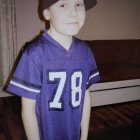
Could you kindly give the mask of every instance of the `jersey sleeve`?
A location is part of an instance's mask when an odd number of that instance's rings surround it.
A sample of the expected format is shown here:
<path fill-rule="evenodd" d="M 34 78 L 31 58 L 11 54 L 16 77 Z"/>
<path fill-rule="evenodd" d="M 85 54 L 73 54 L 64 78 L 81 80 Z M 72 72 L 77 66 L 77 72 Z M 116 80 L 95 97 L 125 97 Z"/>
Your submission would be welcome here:
<path fill-rule="evenodd" d="M 7 88 L 8 91 L 19 96 L 20 96 L 32 99 L 36 99 L 41 90 L 41 72 L 37 66 L 36 63 L 33 62 L 33 58 L 32 60 L 29 55 L 26 50 L 22 56 L 13 75 Z"/>
<path fill-rule="evenodd" d="M 90 51 L 89 62 L 89 74 L 87 84 L 87 89 L 93 84 L 99 82 L 100 80 L 100 76 L 96 63 L 93 53 Z"/>

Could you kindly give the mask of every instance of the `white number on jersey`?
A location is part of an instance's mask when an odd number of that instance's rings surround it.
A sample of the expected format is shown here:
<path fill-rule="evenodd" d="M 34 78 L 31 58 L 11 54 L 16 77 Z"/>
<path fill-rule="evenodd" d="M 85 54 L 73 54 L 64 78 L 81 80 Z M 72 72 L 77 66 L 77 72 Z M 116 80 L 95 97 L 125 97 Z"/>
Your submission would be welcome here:
<path fill-rule="evenodd" d="M 71 91 L 72 96 L 71 97 L 72 99 L 71 100 L 72 102 L 71 103 L 73 107 L 76 107 L 80 105 L 82 94 L 81 96 L 82 92 L 82 88 L 81 90 L 82 82 L 82 73 L 80 72 L 76 72 L 72 74 L 71 81 L 71 87 L 72 93 Z M 78 86 L 76 85 L 78 78 L 79 80 Z M 78 96 L 78 100 L 76 100 L 77 94 Z"/>
<path fill-rule="evenodd" d="M 49 102 L 49 108 L 52 109 L 60 109 L 61 111 L 62 107 L 62 102 L 60 102 L 60 100 L 62 97 L 62 95 L 66 81 L 66 75 L 67 77 L 66 72 L 49 72 L 49 81 L 53 81 L 53 82 L 57 79 L 59 79 L 59 82 L 58 87 L 54 96 L 51 102 Z M 71 101 L 70 101 L 72 106 L 75 108 L 79 106 L 80 106 L 82 94 L 82 88 L 81 90 L 82 82 L 82 75 L 81 71 L 76 71 L 78 72 L 74 72 L 71 77 Z"/>
<path fill-rule="evenodd" d="M 56 108 L 61 109 L 62 107 L 62 103 L 59 102 L 62 94 L 66 79 L 66 72 L 49 72 L 49 80 L 52 81 L 56 81 L 54 80 L 59 78 L 60 80 L 59 84 L 54 97 L 53 101 L 49 103 L 51 109 L 52 108 Z"/>

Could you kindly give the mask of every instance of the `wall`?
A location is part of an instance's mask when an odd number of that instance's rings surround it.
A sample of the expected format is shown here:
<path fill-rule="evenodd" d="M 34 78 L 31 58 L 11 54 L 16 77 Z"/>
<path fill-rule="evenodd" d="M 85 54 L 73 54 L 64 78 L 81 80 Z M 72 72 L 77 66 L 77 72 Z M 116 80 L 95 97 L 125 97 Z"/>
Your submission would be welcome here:
<path fill-rule="evenodd" d="M 17 24 L 17 45 L 19 48 L 20 49 L 25 43 L 26 42 L 30 41 L 32 38 L 39 34 L 40 30 L 44 29 L 44 24 L 40 19 L 38 13 L 38 1 L 40 0 L 15 0 L 16 2 L 16 12 L 17 18 L 16 16 Z"/>
<path fill-rule="evenodd" d="M 139 17 L 140 9 L 140 1 L 138 0 L 97 0 L 98 4 L 91 10 L 87 12 L 87 19 L 85 25 L 78 35 L 78 37 L 83 38 L 81 39 L 92 40 L 113 39 L 140 39 L 140 15 Z M 17 45 L 19 49 L 25 44 L 25 42 L 29 41 L 42 30 L 45 28 L 44 23 L 44 22 L 39 19 L 38 12 L 37 13 L 38 7 L 38 0 L 16 0 L 16 6 L 17 34 Z M 116 96 L 113 95 L 113 99 L 115 97 L 116 100 Z M 98 93 L 93 96 L 99 95 Z M 131 97 L 129 94 L 128 99 Z M 107 95 L 106 98 L 108 98 L 109 99 Z M 94 99 L 96 99 L 95 96 Z M 125 99 L 127 99 L 126 96 Z"/>
<path fill-rule="evenodd" d="M 78 35 L 79 38 L 91 40 L 112 39 L 139 39 L 140 37 L 140 15 L 139 17 L 140 9 L 140 1 L 138 0 L 97 0 L 98 4 L 93 9 L 88 11 L 87 13 L 87 17 L 86 22 L 83 28 Z M 44 22 L 40 20 L 37 12 L 38 6 L 38 0 L 16 0 L 17 26 L 17 44 L 19 48 L 23 46 L 25 42 L 29 41 L 30 40 L 42 30 L 44 29 Z"/>
<path fill-rule="evenodd" d="M 87 21 L 84 27 L 84 28 L 79 36 L 83 38 L 87 37 L 87 38 L 92 40 L 92 39 L 96 40 L 105 39 L 139 39 L 140 37 L 140 15 L 139 17 L 140 9 L 140 1 L 138 0 L 98 0 L 98 3 L 95 8 L 94 8 L 90 11 L 88 13 Z"/>

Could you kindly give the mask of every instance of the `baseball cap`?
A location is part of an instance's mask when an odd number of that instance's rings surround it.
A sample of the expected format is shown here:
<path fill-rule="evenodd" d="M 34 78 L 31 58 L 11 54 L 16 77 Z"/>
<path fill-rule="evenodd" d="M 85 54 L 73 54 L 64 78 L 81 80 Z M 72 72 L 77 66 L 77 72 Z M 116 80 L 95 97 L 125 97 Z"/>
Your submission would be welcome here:
<path fill-rule="evenodd" d="M 95 6 L 97 2 L 96 0 L 84 0 L 85 2 L 85 9 L 88 10 Z M 50 7 L 52 5 L 58 1 L 59 0 L 43 0 L 43 10 Z"/>

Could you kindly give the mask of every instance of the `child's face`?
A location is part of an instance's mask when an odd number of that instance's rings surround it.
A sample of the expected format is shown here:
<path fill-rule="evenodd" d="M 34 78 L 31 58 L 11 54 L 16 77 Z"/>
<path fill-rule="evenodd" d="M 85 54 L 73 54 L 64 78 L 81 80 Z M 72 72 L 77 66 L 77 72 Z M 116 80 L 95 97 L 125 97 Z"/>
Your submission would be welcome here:
<path fill-rule="evenodd" d="M 54 4 L 53 5 L 49 7 L 49 9 L 44 10 L 44 15 L 45 19 L 50 20 L 50 30 L 52 30 L 58 33 L 60 33 L 64 35 L 67 35 L 72 36 L 77 34 L 83 25 L 85 20 L 85 9 L 84 0 L 60 0 Z"/>

